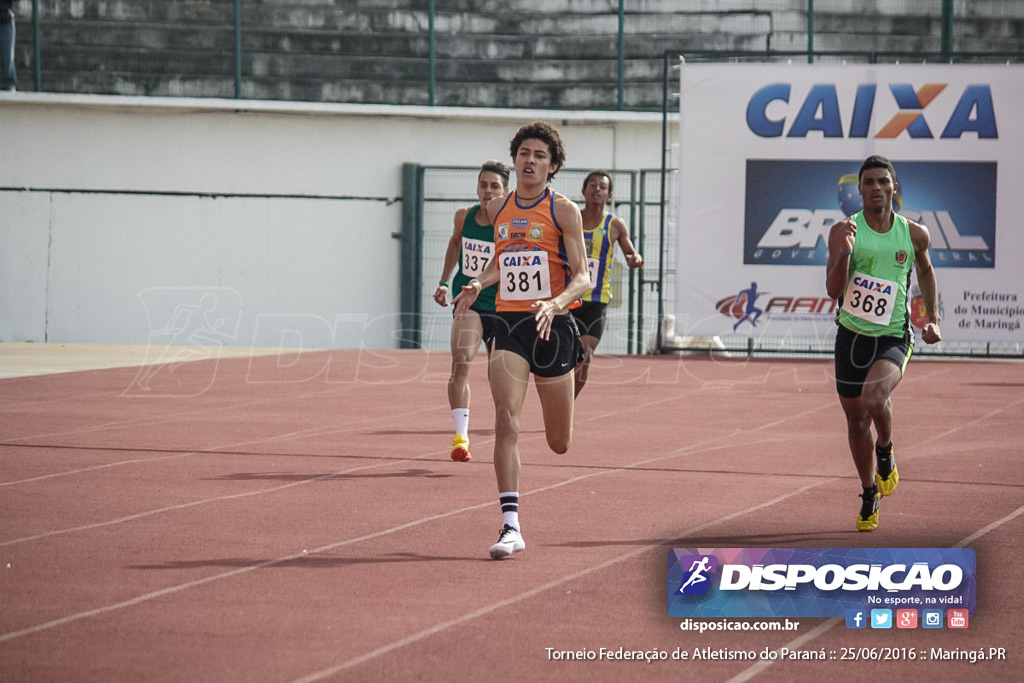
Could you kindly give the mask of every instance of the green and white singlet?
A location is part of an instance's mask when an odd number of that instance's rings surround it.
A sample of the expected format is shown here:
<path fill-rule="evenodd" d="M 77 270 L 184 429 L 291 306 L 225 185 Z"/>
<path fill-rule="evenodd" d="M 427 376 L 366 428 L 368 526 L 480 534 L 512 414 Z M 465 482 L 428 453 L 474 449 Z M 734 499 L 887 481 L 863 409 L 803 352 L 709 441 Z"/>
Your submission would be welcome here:
<path fill-rule="evenodd" d="M 453 295 L 462 291 L 462 287 L 468 284 L 470 280 L 479 276 L 492 258 L 495 251 L 493 225 L 480 226 L 474 216 L 481 205 L 477 204 L 469 209 L 462 228 L 462 239 L 458 270 L 453 280 L 451 291 Z M 494 285 L 481 291 L 471 309 L 486 312 L 495 311 L 495 298 L 498 286 Z"/>

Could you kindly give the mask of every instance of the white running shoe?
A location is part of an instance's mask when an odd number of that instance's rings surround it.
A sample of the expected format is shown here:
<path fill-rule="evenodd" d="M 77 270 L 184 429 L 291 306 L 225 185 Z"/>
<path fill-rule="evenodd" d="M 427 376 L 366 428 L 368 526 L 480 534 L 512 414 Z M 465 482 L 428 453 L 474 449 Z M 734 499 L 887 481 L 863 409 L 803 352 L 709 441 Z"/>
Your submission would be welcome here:
<path fill-rule="evenodd" d="M 520 532 L 509 525 L 505 524 L 500 532 L 498 542 L 491 546 L 489 551 L 491 558 L 498 560 L 502 559 L 518 551 L 524 550 L 526 546 L 523 538 Z"/>

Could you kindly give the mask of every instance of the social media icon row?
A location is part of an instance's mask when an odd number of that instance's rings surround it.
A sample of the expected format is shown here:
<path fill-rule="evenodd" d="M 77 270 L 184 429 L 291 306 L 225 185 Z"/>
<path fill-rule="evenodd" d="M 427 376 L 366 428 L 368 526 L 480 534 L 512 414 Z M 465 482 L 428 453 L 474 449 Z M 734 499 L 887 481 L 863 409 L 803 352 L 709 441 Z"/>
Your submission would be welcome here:
<path fill-rule="evenodd" d="M 919 611 L 915 609 L 899 609 L 895 611 L 895 617 L 891 609 L 847 609 L 846 614 L 846 628 L 862 629 L 870 627 L 876 629 L 890 629 L 894 627 L 900 629 L 915 629 L 919 627 Z M 925 609 L 920 611 L 920 626 L 929 629 L 944 628 L 943 609 Z M 947 611 L 945 623 L 947 628 L 954 629 L 964 629 L 968 627 L 968 609 L 951 609 Z"/>

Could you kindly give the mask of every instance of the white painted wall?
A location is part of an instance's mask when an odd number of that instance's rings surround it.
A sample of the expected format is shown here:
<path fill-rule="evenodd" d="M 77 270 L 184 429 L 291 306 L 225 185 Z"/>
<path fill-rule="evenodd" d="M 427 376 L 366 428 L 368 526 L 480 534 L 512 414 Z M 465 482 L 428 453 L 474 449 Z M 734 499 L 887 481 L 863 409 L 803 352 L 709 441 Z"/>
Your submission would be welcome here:
<path fill-rule="evenodd" d="M 0 103 L 0 341 L 135 343 L 324 348 L 395 348 L 399 314 L 399 270 L 402 164 L 474 166 L 488 158 L 509 159 L 508 144 L 518 126 L 540 118 L 560 127 L 568 150 L 567 168 L 659 168 L 661 161 L 661 116 L 653 114 L 495 110 L 4 93 Z"/>

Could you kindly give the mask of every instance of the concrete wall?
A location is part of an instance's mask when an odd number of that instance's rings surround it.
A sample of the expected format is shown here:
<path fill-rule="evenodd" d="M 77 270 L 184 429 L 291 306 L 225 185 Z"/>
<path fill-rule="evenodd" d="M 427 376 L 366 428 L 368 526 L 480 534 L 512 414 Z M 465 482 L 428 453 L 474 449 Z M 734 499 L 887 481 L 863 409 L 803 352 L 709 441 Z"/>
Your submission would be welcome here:
<path fill-rule="evenodd" d="M 0 96 L 0 132 L 4 140 L 0 170 L 0 341 L 136 343 L 323 348 L 395 348 L 399 312 L 399 268 L 403 164 L 475 166 L 487 158 L 508 159 L 508 143 L 518 126 L 536 119 L 550 120 L 561 128 L 569 154 L 568 168 L 658 168 L 661 162 L 661 116 L 641 113 L 558 113 L 534 111 L 406 107 L 19 93 Z"/>
<path fill-rule="evenodd" d="M 456 106 L 602 110 L 618 108 L 619 4 L 616 0 L 518 0 L 512 3 L 474 0 L 439 0 L 434 17 L 435 105 Z M 247 0 L 240 3 L 240 96 L 245 99 L 430 105 L 430 20 L 426 2 L 357 2 L 353 0 Z M 40 91 L 54 92 L 164 96 L 229 97 L 235 96 L 235 3 L 230 0 L 118 0 L 112 3 L 75 0 L 39 0 Z M 665 51 L 687 52 L 689 61 L 708 58 L 701 51 L 731 52 L 804 51 L 808 45 L 808 0 L 631 0 L 622 6 L 623 109 L 660 112 L 662 96 L 662 62 Z M 829 0 L 815 4 L 813 35 L 815 50 L 861 53 L 843 59 L 865 61 L 869 52 L 938 53 L 942 51 L 942 3 L 938 0 Z M 1024 0 L 958 0 L 954 5 L 953 51 L 1018 54 L 1024 52 Z M 19 23 L 16 57 L 20 90 L 34 90 L 35 58 L 31 0 L 16 0 Z"/>

